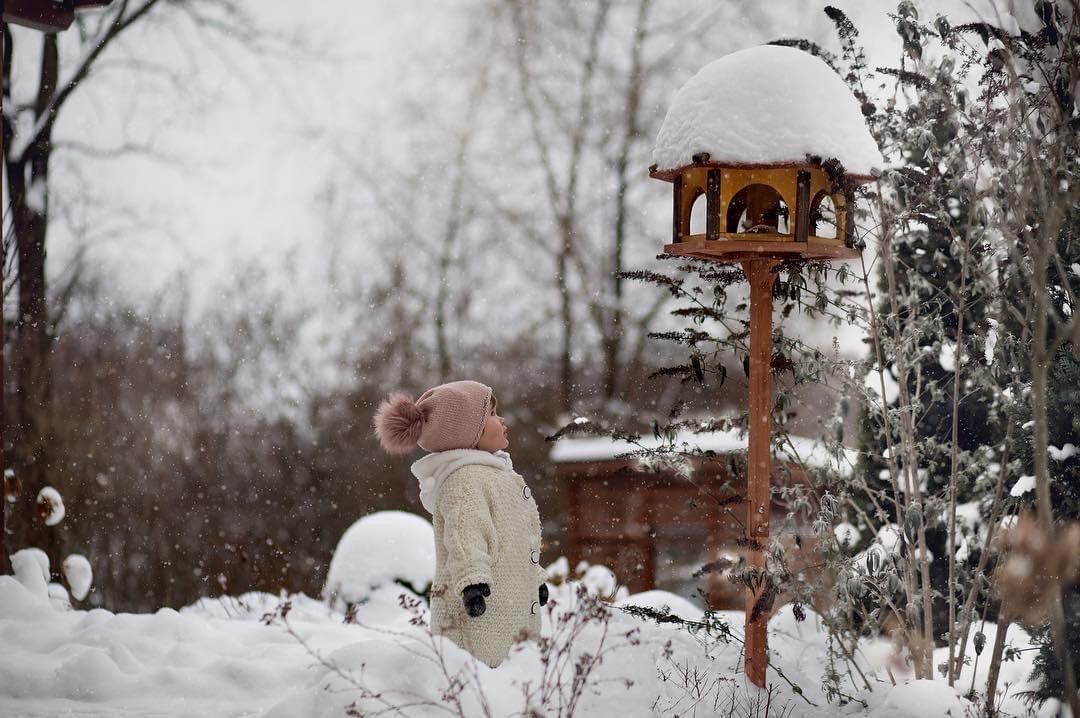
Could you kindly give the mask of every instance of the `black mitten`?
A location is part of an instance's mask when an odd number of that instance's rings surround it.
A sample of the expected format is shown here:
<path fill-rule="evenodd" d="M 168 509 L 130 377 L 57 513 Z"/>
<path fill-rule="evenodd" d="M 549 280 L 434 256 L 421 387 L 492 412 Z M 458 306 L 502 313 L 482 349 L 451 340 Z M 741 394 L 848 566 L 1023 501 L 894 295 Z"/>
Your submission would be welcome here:
<path fill-rule="evenodd" d="M 463 590 L 463 600 L 467 614 L 471 617 L 479 617 L 485 613 L 486 609 L 485 597 L 490 595 L 490 590 L 488 584 L 481 584 L 468 585 Z"/>
<path fill-rule="evenodd" d="M 538 593 L 539 601 L 540 606 L 544 606 L 547 602 L 549 597 L 549 592 L 548 588 L 546 584 L 540 584 Z"/>

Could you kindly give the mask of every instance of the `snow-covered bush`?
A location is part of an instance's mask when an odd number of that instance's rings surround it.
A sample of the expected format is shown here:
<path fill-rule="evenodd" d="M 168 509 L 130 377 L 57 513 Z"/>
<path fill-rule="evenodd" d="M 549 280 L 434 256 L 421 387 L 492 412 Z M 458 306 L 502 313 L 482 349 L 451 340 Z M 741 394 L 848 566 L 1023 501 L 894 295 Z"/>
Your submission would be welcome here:
<path fill-rule="evenodd" d="M 607 602 L 614 602 L 626 599 L 629 595 L 628 589 L 620 584 L 615 574 L 609 567 L 598 564 L 591 564 L 587 561 L 579 561 L 571 574 L 567 557 L 561 555 L 546 568 L 549 584 L 556 587 L 573 581 L 582 583 L 586 588 L 589 594 Z"/>
<path fill-rule="evenodd" d="M 71 554 L 63 561 L 62 568 L 64 577 L 73 597 L 79 601 L 84 600 L 89 592 L 93 579 L 93 573 L 91 565 L 87 558 L 80 554 Z"/>
<path fill-rule="evenodd" d="M 50 486 L 45 486 L 38 493 L 36 500 L 36 507 L 39 518 L 44 522 L 46 526 L 54 526 L 60 523 L 65 516 L 66 510 L 61 494 L 54 488 Z"/>
<path fill-rule="evenodd" d="M 889 633 L 897 643 L 896 657 L 921 679 L 943 678 L 951 687 L 973 658 L 967 648 L 979 617 L 999 610 L 992 580 L 999 528 L 1015 524 L 1017 512 L 1037 507 L 1043 522 L 1079 519 L 1076 394 L 1080 283 L 1080 153 L 1075 50 L 1080 40 L 1075 4 L 1040 0 L 1000 5 L 997 13 L 962 20 L 925 16 L 911 0 L 900 0 L 891 18 L 904 50 L 898 67 L 876 67 L 867 60 L 854 22 L 834 6 L 825 10 L 839 32 L 839 54 L 805 40 L 778 41 L 819 55 L 846 80 L 889 164 L 878 181 L 857 190 L 855 247 L 865 249 L 864 262 L 783 266 L 772 294 L 778 313 L 771 364 L 777 388 L 771 422 L 782 442 L 793 388 L 802 383 L 826 383 L 840 394 L 833 417 L 822 422 L 822 439 L 859 449 L 860 463 L 849 475 L 817 477 L 816 536 L 821 559 L 808 590 L 830 604 L 819 612 L 834 641 L 825 681 L 836 691 L 849 674 L 868 690 L 872 686 L 852 648 L 865 636 Z M 682 346 L 679 362 L 656 373 L 718 390 L 733 364 L 747 366 L 745 278 L 739 269 L 670 257 L 676 271 L 627 273 L 672 293 L 680 305 L 671 313 L 682 322 L 653 335 Z M 807 321 L 861 331 L 868 351 L 861 357 L 842 356 L 839 331 L 831 353 L 806 340 Z M 1060 602 L 1048 618 L 1060 657 L 1067 640 L 1080 660 L 1080 638 L 1067 639 Z M 1047 674 L 1054 695 L 1076 696 L 1070 671 L 1060 667 Z M 982 686 L 988 710 L 994 710 L 996 669 Z M 653 428 L 658 437 L 682 426 L 677 405 L 667 425 Z M 702 425 L 746 424 L 739 416 L 695 420 Z M 858 435 L 849 431 L 853 407 L 858 407 Z M 837 168 L 836 183 L 845 183 L 843 168 Z M 1000 668 L 1001 652 L 990 661 Z"/>
<path fill-rule="evenodd" d="M 859 236 L 874 253 L 876 272 L 863 267 L 861 299 L 818 282 L 812 294 L 826 297 L 815 310 L 837 319 L 863 322 L 870 351 L 865 363 L 834 374 L 845 386 L 842 393 L 861 402 L 862 474 L 832 489 L 838 499 L 828 507 L 831 521 L 848 520 L 871 542 L 852 558 L 831 549 L 826 561 L 835 574 L 834 608 L 824 616 L 841 643 L 882 629 L 893 633 L 920 678 L 942 677 L 952 685 L 971 655 L 966 649 L 978 615 L 997 610 L 991 577 L 997 557 L 995 533 L 1020 510 L 1038 506 L 1042 520 L 1077 518 L 1076 501 L 1070 502 L 1069 443 L 1078 427 L 1066 405 L 1075 382 L 1066 380 L 1054 392 L 1055 372 L 1068 373 L 1060 358 L 1073 355 L 1080 325 L 1073 310 L 1080 292 L 1080 246 L 1074 241 L 1080 224 L 1075 68 L 1078 25 L 1074 5 L 1050 2 L 1016 3 L 976 22 L 954 24 L 944 16 L 925 18 L 913 2 L 902 0 L 892 18 L 906 54 L 899 68 L 871 68 L 863 53 L 854 24 L 839 9 L 827 9 L 840 34 L 842 54 L 827 57 L 848 80 L 881 147 L 892 154 L 892 165 L 866 193 Z M 993 712 L 1001 646 L 996 646 L 983 698 Z M 1060 646 L 1066 641 L 1059 603 L 1056 617 L 1046 613 Z M 1056 695 L 1075 694 L 1075 683 L 1057 678 Z M 895 86 L 892 96 L 875 93 L 874 86 Z M 852 666 L 851 652 L 838 651 L 837 657 Z M 947 650 L 944 662 L 934 655 L 943 642 Z M 1000 613 L 1002 637 L 1010 618 Z"/>
<path fill-rule="evenodd" d="M 356 521 L 341 537 L 331 561 L 322 595 L 335 610 L 344 611 L 351 605 L 365 603 L 376 589 L 390 585 L 402 586 L 417 595 L 426 595 L 434 578 L 435 566 L 435 549 L 433 528 L 428 521 L 417 515 L 400 511 L 384 511 L 371 514 Z"/>
<path fill-rule="evenodd" d="M 29 548 L 17 551 L 10 556 L 11 565 L 16 579 L 33 594 L 40 597 L 47 597 L 50 578 L 49 558 L 44 551 L 36 548 Z"/>
<path fill-rule="evenodd" d="M 63 566 L 64 577 L 69 587 L 51 581 L 50 561 L 46 553 L 38 548 L 29 548 L 16 551 L 10 558 L 15 577 L 31 594 L 43 600 L 48 600 L 54 608 L 61 610 L 71 609 L 71 597 L 79 601 L 83 600 L 89 592 L 93 580 L 92 570 L 88 561 L 84 556 L 77 554 L 69 555 L 65 560 Z"/>

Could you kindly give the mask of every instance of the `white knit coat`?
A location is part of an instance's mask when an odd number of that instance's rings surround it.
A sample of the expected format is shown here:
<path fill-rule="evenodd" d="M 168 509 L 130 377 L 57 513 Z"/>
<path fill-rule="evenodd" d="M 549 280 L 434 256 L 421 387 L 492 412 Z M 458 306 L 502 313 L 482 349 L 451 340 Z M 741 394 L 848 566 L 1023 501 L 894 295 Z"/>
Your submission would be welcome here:
<path fill-rule="evenodd" d="M 520 637 L 535 640 L 540 636 L 539 587 L 547 578 L 540 564 L 541 527 L 536 504 L 522 476 L 513 471 L 508 453 L 476 450 L 451 450 L 427 455 L 413 464 L 412 471 L 420 482 L 422 504 L 432 514 L 436 551 L 436 571 L 431 590 L 431 626 L 433 634 L 445 636 L 492 668 L 504 661 L 514 640 Z M 486 599 L 486 613 L 475 618 L 466 615 L 462 593 L 465 586 L 488 583 L 491 593 Z"/>

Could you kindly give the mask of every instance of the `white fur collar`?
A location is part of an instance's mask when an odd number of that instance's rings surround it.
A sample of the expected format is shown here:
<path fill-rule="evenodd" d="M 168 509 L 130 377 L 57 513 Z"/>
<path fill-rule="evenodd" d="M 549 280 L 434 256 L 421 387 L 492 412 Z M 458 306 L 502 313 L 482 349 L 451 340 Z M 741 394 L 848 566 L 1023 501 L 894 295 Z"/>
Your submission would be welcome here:
<path fill-rule="evenodd" d="M 423 506 L 428 512 L 433 514 L 437 501 L 440 487 L 443 480 L 462 467 L 470 465 L 485 465 L 504 470 L 514 471 L 510 455 L 504 451 L 490 452 L 472 449 L 457 449 L 431 453 L 412 463 L 412 472 L 420 483 L 420 499 Z"/>

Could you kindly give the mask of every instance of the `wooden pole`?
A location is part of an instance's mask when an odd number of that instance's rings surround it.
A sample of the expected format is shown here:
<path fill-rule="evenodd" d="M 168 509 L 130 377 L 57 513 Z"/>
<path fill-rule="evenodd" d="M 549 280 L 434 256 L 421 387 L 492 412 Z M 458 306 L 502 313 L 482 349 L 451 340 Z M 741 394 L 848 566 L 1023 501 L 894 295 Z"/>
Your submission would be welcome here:
<path fill-rule="evenodd" d="M 707 173 L 706 194 L 707 211 L 706 230 L 706 238 L 710 241 L 720 241 L 721 225 L 721 192 L 721 173 L 719 169 L 709 169 Z"/>
<path fill-rule="evenodd" d="M 2 280 L 0 280 L 0 575 L 8 575 L 8 554 L 6 540 L 7 533 L 6 520 L 8 482 L 7 475 L 8 464 L 4 445 L 7 430 L 5 401 L 6 379 L 4 372 L 4 350 L 6 341 L 5 322 L 3 303 Z M 0 133 L 0 161 L 5 166 L 0 169 L 0 184 L 6 180 L 6 149 L 3 144 L 3 137 Z M 7 50 L 6 43 L 6 22 L 0 21 L 0 59 Z M 0 269 L 7 266 L 6 253 L 0 251 Z M 3 93 L 0 91 L 0 113 L 3 113 Z M 0 226 L 6 225 L 6 217 L 0 216 Z"/>
<path fill-rule="evenodd" d="M 811 175 L 808 171 L 800 170 L 797 174 L 796 203 L 794 229 L 795 241 L 804 243 L 808 242 L 809 232 Z"/>
<path fill-rule="evenodd" d="M 688 233 L 688 224 L 684 222 L 683 214 L 682 187 L 682 177 L 677 177 L 673 183 L 673 232 L 672 243 L 676 244 L 681 242 L 684 235 Z"/>
<path fill-rule="evenodd" d="M 772 320 L 772 292 L 779 261 L 771 259 L 745 261 L 742 267 L 750 285 L 750 344 L 748 472 L 746 496 L 747 516 L 745 525 L 748 566 L 756 578 L 747 592 L 745 607 L 745 673 L 755 685 L 765 688 L 767 662 L 767 626 L 769 611 L 765 610 L 752 620 L 755 605 L 768 586 L 765 576 L 765 551 L 769 542 L 770 492 L 770 451 Z"/>

